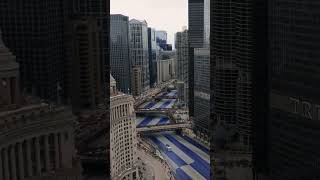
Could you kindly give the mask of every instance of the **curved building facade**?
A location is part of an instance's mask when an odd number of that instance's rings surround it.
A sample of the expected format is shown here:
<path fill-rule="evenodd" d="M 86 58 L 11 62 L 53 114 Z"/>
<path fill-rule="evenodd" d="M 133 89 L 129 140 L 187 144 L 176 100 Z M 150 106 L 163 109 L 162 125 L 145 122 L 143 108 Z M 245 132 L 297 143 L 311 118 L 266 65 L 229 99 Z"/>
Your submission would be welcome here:
<path fill-rule="evenodd" d="M 137 158 L 136 149 L 137 151 L 137 141 L 136 130 L 134 106 L 134 100 L 132 96 L 121 93 L 116 91 L 115 84 L 115 80 L 110 76 L 111 82 L 110 81 L 111 86 L 110 89 L 111 94 L 110 101 L 110 121 L 111 125 L 110 132 L 110 146 L 111 154 L 110 152 L 111 160 L 111 176 L 113 180 L 133 180 L 138 179 Z"/>
<path fill-rule="evenodd" d="M 52 106 L 44 103 L 40 103 L 36 100 L 26 98 L 22 100 L 19 85 L 19 64 L 15 62 L 15 58 L 4 44 L 2 40 L 0 30 L 0 77 L 1 81 L 0 88 L 0 180 L 46 180 L 53 179 L 58 180 L 62 179 L 75 180 L 80 177 L 80 170 L 75 157 L 74 139 L 73 135 L 75 118 L 69 108 Z"/>
<path fill-rule="evenodd" d="M 255 17 L 254 10 L 258 2 L 237 0 L 233 1 L 213 0 L 211 6 L 211 48 L 211 81 L 212 101 L 211 101 L 213 113 L 212 115 L 213 123 L 221 123 L 232 128 L 239 136 L 239 140 L 246 149 L 251 150 L 252 146 L 252 122 L 254 110 L 253 103 L 253 77 L 254 64 L 258 61 L 256 57 L 256 44 L 255 39 L 257 35 L 255 31 Z"/>
<path fill-rule="evenodd" d="M 55 177 L 56 179 L 74 176 L 75 179 L 79 171 L 75 169 L 75 154 L 73 133 L 75 118 L 72 114 L 71 111 L 63 107 L 51 107 L 46 104 L 33 104 L 17 109 L 8 111 L 0 112 L 0 133 L 0 179 L 7 180 L 30 179 L 49 179 Z"/>

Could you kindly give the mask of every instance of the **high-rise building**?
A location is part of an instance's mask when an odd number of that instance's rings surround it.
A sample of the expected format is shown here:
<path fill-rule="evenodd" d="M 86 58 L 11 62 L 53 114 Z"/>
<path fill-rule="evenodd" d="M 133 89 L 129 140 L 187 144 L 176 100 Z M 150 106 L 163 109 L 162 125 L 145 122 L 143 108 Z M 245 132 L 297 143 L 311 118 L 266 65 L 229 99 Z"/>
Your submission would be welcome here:
<path fill-rule="evenodd" d="M 151 28 L 148 28 L 148 45 L 149 61 L 149 65 L 150 83 L 150 87 L 151 87 L 156 83 L 157 77 L 157 67 L 156 63 L 157 59 L 157 46 L 156 37 L 156 33 L 155 29 Z"/>
<path fill-rule="evenodd" d="M 192 118 L 194 115 L 194 48 L 202 48 L 203 46 L 204 34 L 204 0 L 189 0 L 188 7 L 189 26 L 188 31 L 189 51 L 189 69 L 188 67 L 189 81 L 189 114 Z"/>
<path fill-rule="evenodd" d="M 263 131 L 257 131 L 256 128 L 266 127 L 265 121 L 267 108 L 268 86 L 267 74 L 268 70 L 267 55 L 267 28 L 266 24 L 267 18 L 267 5 L 265 0 L 231 2 L 216 0 L 210 0 L 210 56 L 210 81 L 211 97 L 210 101 L 211 117 L 211 121 L 212 137 L 211 145 L 216 149 L 215 153 L 215 157 L 222 156 L 221 161 L 238 158 L 239 154 L 235 153 L 235 150 L 241 150 L 242 154 L 246 154 L 246 159 L 250 162 L 255 163 L 256 159 L 262 158 L 261 154 L 266 148 L 264 141 L 260 137 Z M 250 166 L 244 176 L 252 175 Z M 223 153 L 219 154 L 217 149 L 222 149 Z M 238 177 L 228 179 L 241 179 L 240 175 Z M 230 176 L 235 170 L 235 169 L 230 171 Z M 225 147 L 227 147 L 233 151 L 228 151 Z M 266 161 L 259 161 L 263 164 Z"/>
<path fill-rule="evenodd" d="M 165 31 L 156 31 L 156 42 L 159 47 L 163 50 L 166 50 L 167 46 L 166 48 L 167 44 L 167 32 Z"/>
<path fill-rule="evenodd" d="M 211 5 L 213 14 L 211 17 L 211 26 L 210 24 L 212 38 L 211 51 L 212 60 L 211 69 L 211 90 L 213 93 L 212 103 L 213 121 L 222 125 L 229 126 L 239 134 L 239 142 L 249 151 L 251 151 L 253 141 L 252 136 L 252 124 L 254 112 L 253 101 L 254 91 L 253 87 L 254 81 L 253 73 L 257 62 L 256 55 L 258 51 L 256 44 L 256 39 L 259 34 L 259 30 L 256 26 L 256 17 L 254 13 L 249 13 L 258 7 L 259 2 L 249 2 L 233 3 L 227 2 L 213 1 Z"/>
<path fill-rule="evenodd" d="M 209 140 L 209 135 L 210 127 L 209 129 L 210 109 L 210 52 L 209 48 L 195 48 L 194 51 L 194 115 L 193 120 L 194 126 L 194 130 L 197 135 L 204 140 L 207 141 Z"/>
<path fill-rule="evenodd" d="M 66 2 L 61 0 L 54 0 L 34 2 L 30 1 L 8 0 L 2 0 L 0 6 L 0 15 L 1 19 L 0 24 L 4 35 L 3 40 L 15 55 L 21 67 L 21 83 L 26 92 L 33 94 L 52 101 L 57 101 L 62 92 L 60 90 L 63 85 L 63 71 L 64 53 L 63 36 L 66 8 Z"/>
<path fill-rule="evenodd" d="M 71 72 L 72 72 L 70 93 L 72 98 L 72 107 L 75 112 L 83 110 L 95 109 L 99 105 L 103 103 L 103 96 L 101 80 L 101 62 L 100 47 L 99 38 L 101 34 L 101 28 L 96 17 L 80 17 L 71 21 L 68 28 L 68 32 L 70 36 L 69 44 L 71 68 Z"/>
<path fill-rule="evenodd" d="M 177 32 L 175 38 L 176 58 L 177 59 L 176 74 L 178 80 L 183 87 L 179 88 L 178 95 L 179 99 L 185 102 L 186 103 L 188 103 L 188 95 L 187 97 L 188 91 L 188 62 L 189 56 L 188 49 L 189 51 L 188 36 L 188 30 L 184 30 L 183 32 Z"/>
<path fill-rule="evenodd" d="M 320 29 L 319 18 L 320 20 L 320 2 L 316 1 L 300 0 L 288 1 L 272 0 L 268 2 L 268 8 L 269 18 L 268 22 L 269 30 L 269 43 L 270 81 L 270 104 L 269 121 L 262 123 L 268 127 L 260 126 L 259 132 L 266 132 L 265 138 L 256 139 L 268 145 L 258 144 L 268 151 L 262 156 L 267 156 L 267 161 L 260 158 L 258 165 L 267 165 L 264 171 L 268 175 L 268 179 L 272 179 L 276 180 L 285 179 L 299 180 L 304 179 L 319 179 L 319 161 L 320 155 L 318 151 L 320 144 L 317 140 L 320 136 L 320 108 L 319 83 L 320 66 L 318 62 L 320 55 L 319 49 L 320 45 L 320 34 L 318 33 Z"/>
<path fill-rule="evenodd" d="M 136 125 L 135 121 L 136 117 L 134 110 L 134 100 L 132 96 L 128 95 L 122 93 L 117 91 L 115 78 L 110 77 L 110 90 L 111 94 L 110 101 L 111 108 L 110 123 L 111 124 L 110 131 L 110 142 L 111 170 L 111 178 L 115 180 L 133 180 L 138 179 L 137 156 L 137 136 Z"/>
<path fill-rule="evenodd" d="M 128 17 L 120 14 L 110 15 L 110 61 L 111 73 L 118 83 L 118 87 L 121 92 L 127 93 L 131 93 L 131 81 L 130 76 L 131 66 L 129 50 L 129 21 Z"/>
<path fill-rule="evenodd" d="M 68 178 L 74 179 L 81 178 L 80 165 L 75 156 L 74 141 L 73 135 L 75 122 L 75 118 L 70 109 L 65 107 L 49 105 L 34 98 L 26 97 L 22 97 L 19 86 L 19 66 L 11 52 L 3 43 L 0 32 L 0 76 L 1 80 L 0 89 L 0 117 L 1 121 L 0 136 L 0 179 L 6 180 L 29 179 L 37 179 L 41 180 L 54 179 L 60 180 Z"/>
<path fill-rule="evenodd" d="M 193 14 L 193 18 L 196 18 L 203 22 L 197 22 L 199 24 L 196 24 L 196 19 L 191 22 L 190 28 L 194 29 L 190 30 L 189 41 L 189 47 L 193 52 L 191 54 L 193 59 L 191 65 L 193 68 L 192 72 L 193 74 L 193 88 L 191 89 L 193 92 L 193 97 L 191 97 L 193 101 L 193 115 L 194 131 L 202 140 L 209 141 L 209 137 L 210 101 L 210 41 L 210 0 L 203 0 L 193 4 L 189 5 L 193 10 L 189 13 Z M 196 32 L 200 33 L 202 34 L 197 34 Z"/>
<path fill-rule="evenodd" d="M 109 97 L 109 90 L 106 85 L 109 80 L 110 69 L 109 48 L 109 44 L 110 22 L 109 12 L 110 6 L 110 1 L 106 0 L 72 0 L 68 2 L 72 2 L 73 14 L 76 16 L 90 16 L 95 17 L 100 21 L 101 25 L 101 34 L 99 35 L 100 39 L 99 38 L 100 47 L 101 65 L 102 63 L 101 70 L 101 82 L 104 94 L 105 97 Z"/>
<path fill-rule="evenodd" d="M 145 21 L 140 21 L 135 19 L 131 19 L 129 23 L 129 29 L 130 49 L 131 63 L 132 67 L 136 66 L 140 66 L 141 68 L 141 72 L 142 78 L 141 76 L 142 84 L 142 92 L 146 92 L 150 87 L 149 65 L 148 44 L 148 31 L 147 22 Z M 131 82 L 134 83 L 136 82 Z"/>
<path fill-rule="evenodd" d="M 157 61 L 157 83 L 160 83 L 165 82 L 173 78 L 174 76 L 174 68 L 175 70 L 174 63 L 175 59 L 161 59 Z"/>

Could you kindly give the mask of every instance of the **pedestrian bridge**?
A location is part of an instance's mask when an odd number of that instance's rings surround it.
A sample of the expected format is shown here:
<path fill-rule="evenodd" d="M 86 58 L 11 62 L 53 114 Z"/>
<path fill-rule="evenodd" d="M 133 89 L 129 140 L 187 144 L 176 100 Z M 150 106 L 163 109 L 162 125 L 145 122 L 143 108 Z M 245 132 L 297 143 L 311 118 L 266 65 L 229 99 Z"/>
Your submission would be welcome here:
<path fill-rule="evenodd" d="M 158 108 L 156 109 L 139 109 L 135 112 L 138 113 L 142 114 L 141 113 L 145 114 L 152 113 L 165 114 L 170 113 L 170 114 L 174 112 L 175 111 L 176 111 L 175 109 L 167 108 Z"/>
<path fill-rule="evenodd" d="M 137 126 L 137 132 L 140 133 L 154 132 L 169 131 L 176 130 L 180 129 L 191 128 L 191 124 L 187 123 L 178 123 L 176 124 L 172 124 L 158 125 L 142 127 L 138 128 Z"/>

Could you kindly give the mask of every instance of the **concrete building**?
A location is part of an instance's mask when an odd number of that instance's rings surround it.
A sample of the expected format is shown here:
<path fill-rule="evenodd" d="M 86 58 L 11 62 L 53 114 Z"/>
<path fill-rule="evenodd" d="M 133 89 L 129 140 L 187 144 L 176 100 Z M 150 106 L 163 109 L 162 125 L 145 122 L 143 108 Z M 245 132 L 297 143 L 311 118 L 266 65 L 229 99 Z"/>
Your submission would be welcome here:
<path fill-rule="evenodd" d="M 109 90 L 110 89 L 106 88 L 109 81 L 110 67 L 110 56 L 109 52 L 110 48 L 110 16 L 109 18 L 110 12 L 110 2 L 106 0 L 72 0 L 68 1 L 63 1 L 67 6 L 71 6 L 72 1 L 72 15 L 79 16 L 96 17 L 100 25 L 101 29 L 98 40 L 100 45 L 99 53 L 101 57 L 100 59 L 101 61 L 100 71 L 101 73 L 101 83 L 103 95 L 104 97 L 108 97 L 109 100 Z"/>
<path fill-rule="evenodd" d="M 117 91 L 115 79 L 111 77 L 110 88 L 111 95 L 110 100 L 111 113 L 110 118 L 110 143 L 111 175 L 112 180 L 134 180 L 138 179 L 137 156 L 137 139 L 136 122 L 135 124 L 136 116 L 134 110 L 134 100 L 132 96 L 128 95 L 122 93 Z"/>
<path fill-rule="evenodd" d="M 110 61 L 111 73 L 118 83 L 118 88 L 121 92 L 130 93 L 132 89 L 131 86 L 131 66 L 129 50 L 129 20 L 127 16 L 122 15 L 118 14 L 110 15 Z M 151 82 L 151 77 L 150 80 Z"/>
<path fill-rule="evenodd" d="M 101 80 L 101 59 L 99 38 L 101 33 L 101 28 L 98 24 L 97 18 L 92 17 L 82 17 L 74 20 L 69 24 L 68 32 L 70 36 L 69 44 L 71 68 L 72 72 L 71 81 L 70 80 L 71 86 L 70 91 L 73 110 L 74 112 L 78 112 L 84 109 L 88 110 L 91 109 L 95 109 L 99 104 L 103 103 L 103 96 Z"/>
<path fill-rule="evenodd" d="M 175 59 L 165 59 L 161 60 L 158 60 L 157 63 L 157 74 L 158 72 L 157 79 L 158 77 L 157 82 L 159 83 L 167 81 L 173 78 L 174 76 L 174 63 Z"/>
<path fill-rule="evenodd" d="M 41 103 L 33 98 L 21 97 L 21 93 L 19 87 L 19 67 L 9 49 L 5 47 L 2 41 L 0 32 L 0 76 L 2 80 L 0 87 L 1 94 L 0 122 L 0 179 L 5 180 L 16 180 L 20 179 L 31 180 L 46 180 L 50 179 L 61 180 L 76 180 L 80 179 L 81 171 L 79 161 L 75 158 L 76 152 L 74 146 L 74 134 L 75 118 L 70 109 L 63 107 L 55 106 Z"/>
<path fill-rule="evenodd" d="M 129 23 L 129 33 L 130 45 L 131 63 L 131 67 L 140 66 L 141 68 L 142 92 L 146 92 L 150 87 L 150 82 L 149 65 L 148 44 L 148 31 L 147 22 L 145 21 L 140 21 L 135 19 L 131 19 Z M 133 85 L 136 82 L 132 82 Z"/>
<path fill-rule="evenodd" d="M 179 82 L 180 86 L 179 90 L 178 91 L 178 98 L 186 103 L 188 103 L 188 98 L 187 94 L 189 93 L 188 90 L 188 67 L 189 61 L 188 63 L 189 58 L 189 54 L 188 52 L 189 48 L 188 39 L 188 32 L 189 31 L 185 30 L 182 32 L 177 32 L 175 38 L 176 58 L 177 62 L 176 67 L 176 77 Z"/>
<path fill-rule="evenodd" d="M 132 69 L 132 95 L 135 96 L 139 96 L 141 95 L 143 91 L 142 80 L 142 68 L 139 66 L 134 66 Z"/>
<path fill-rule="evenodd" d="M 209 129 L 210 111 L 210 52 L 209 48 L 195 48 L 194 51 L 194 108 L 194 116 L 193 121 L 194 125 L 193 127 L 196 134 L 205 141 L 209 141 L 210 127 Z"/>

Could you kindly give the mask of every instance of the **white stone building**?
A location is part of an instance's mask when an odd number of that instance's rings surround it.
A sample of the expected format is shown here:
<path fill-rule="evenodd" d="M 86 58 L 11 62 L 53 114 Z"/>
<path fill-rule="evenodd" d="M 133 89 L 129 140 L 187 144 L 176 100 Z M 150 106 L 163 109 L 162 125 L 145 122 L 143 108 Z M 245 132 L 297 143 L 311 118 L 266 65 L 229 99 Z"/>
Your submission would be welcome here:
<path fill-rule="evenodd" d="M 113 180 L 134 180 L 138 179 L 137 156 L 137 138 L 136 125 L 135 120 L 136 118 L 134 110 L 134 100 L 132 96 L 128 95 L 118 92 L 116 87 L 116 83 L 113 77 L 111 75 L 110 80 L 110 119 L 111 126 L 110 127 L 110 149 L 111 171 L 111 176 Z"/>

